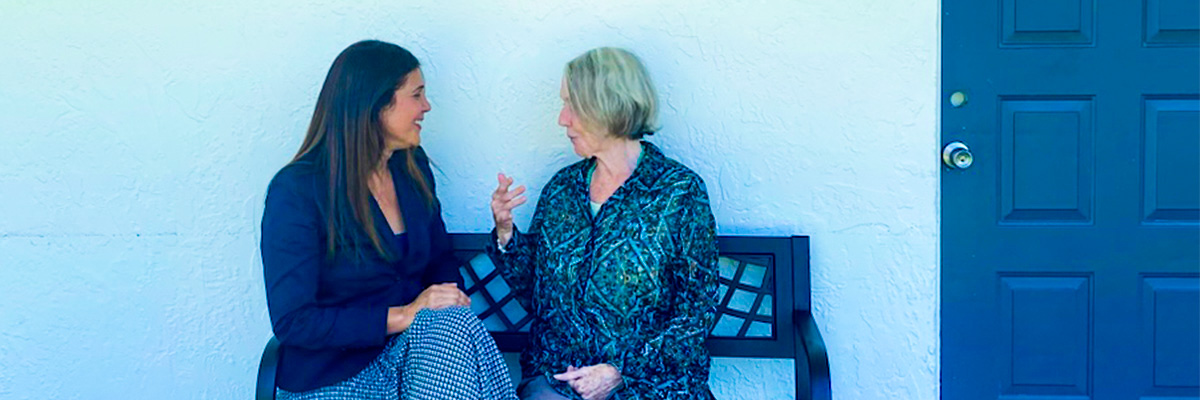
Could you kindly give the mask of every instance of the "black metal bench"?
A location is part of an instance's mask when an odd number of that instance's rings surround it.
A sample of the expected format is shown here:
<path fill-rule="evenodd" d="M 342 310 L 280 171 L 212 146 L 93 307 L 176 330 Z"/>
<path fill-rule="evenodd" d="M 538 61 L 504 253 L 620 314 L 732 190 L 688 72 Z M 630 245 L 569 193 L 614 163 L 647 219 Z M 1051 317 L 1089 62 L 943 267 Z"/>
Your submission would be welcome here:
<path fill-rule="evenodd" d="M 720 260 L 719 318 L 707 342 L 711 355 L 719 357 L 790 358 L 795 360 L 796 399 L 831 399 L 829 366 L 825 345 L 811 313 L 809 274 L 809 237 L 774 237 L 720 236 L 718 240 Z M 492 334 L 502 352 L 520 352 L 528 341 L 527 332 L 532 316 L 518 303 L 505 282 L 484 252 L 489 236 L 485 234 L 452 234 L 454 247 L 463 264 L 462 271 L 468 294 L 472 299 L 472 307 Z M 276 339 L 272 338 L 264 351 L 260 365 L 256 399 L 274 399 L 274 381 L 279 349 Z"/>

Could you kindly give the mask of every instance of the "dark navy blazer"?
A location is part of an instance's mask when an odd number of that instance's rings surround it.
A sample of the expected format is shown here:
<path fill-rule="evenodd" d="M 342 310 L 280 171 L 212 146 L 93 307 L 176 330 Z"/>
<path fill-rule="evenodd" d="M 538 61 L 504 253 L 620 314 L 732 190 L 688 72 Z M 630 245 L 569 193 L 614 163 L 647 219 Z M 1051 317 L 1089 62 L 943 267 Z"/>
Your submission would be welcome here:
<path fill-rule="evenodd" d="M 463 285 L 437 201 L 431 209 L 406 171 L 404 151 L 398 151 L 388 160 L 407 233 L 394 236 L 377 203 L 371 199 L 377 230 L 394 261 L 387 261 L 374 249 L 360 225 L 347 232 L 357 238 L 357 245 L 338 244 L 333 258 L 327 257 L 327 174 L 312 161 L 300 160 L 287 165 L 276 174 L 269 185 L 263 217 L 261 249 L 268 306 L 274 333 L 283 345 L 276 385 L 287 391 L 303 391 L 333 384 L 355 375 L 380 354 L 387 340 L 386 321 L 388 307 L 409 304 L 425 288 L 434 283 L 455 282 Z M 417 163 L 432 190 L 434 182 L 424 150 L 416 148 Z"/>

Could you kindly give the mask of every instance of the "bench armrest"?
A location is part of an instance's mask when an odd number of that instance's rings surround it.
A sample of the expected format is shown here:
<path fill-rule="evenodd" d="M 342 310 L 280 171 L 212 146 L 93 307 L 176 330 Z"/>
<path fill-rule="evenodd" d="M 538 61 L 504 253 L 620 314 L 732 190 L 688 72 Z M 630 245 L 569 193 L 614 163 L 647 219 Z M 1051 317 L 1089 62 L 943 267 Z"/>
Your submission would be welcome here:
<path fill-rule="evenodd" d="M 794 315 L 795 330 L 796 334 L 795 343 L 797 352 L 795 364 L 796 368 L 797 399 L 827 400 L 831 399 L 831 385 L 828 356 L 826 351 L 826 347 L 815 321 L 808 310 L 795 310 Z"/>
<path fill-rule="evenodd" d="M 279 353 L 280 343 L 273 335 L 265 346 L 260 362 L 256 386 L 255 397 L 256 400 L 275 400 L 276 382 L 276 373 L 279 360 Z"/>

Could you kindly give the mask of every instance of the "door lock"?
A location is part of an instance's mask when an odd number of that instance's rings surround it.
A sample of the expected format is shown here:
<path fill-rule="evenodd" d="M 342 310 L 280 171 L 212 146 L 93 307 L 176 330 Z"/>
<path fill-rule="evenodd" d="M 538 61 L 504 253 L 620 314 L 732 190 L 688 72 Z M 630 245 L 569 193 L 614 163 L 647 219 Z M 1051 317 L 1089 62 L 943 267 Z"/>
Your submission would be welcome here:
<path fill-rule="evenodd" d="M 962 170 L 969 168 L 973 163 L 973 155 L 967 145 L 958 141 L 949 143 L 945 146 L 942 152 L 942 160 L 949 168 Z"/>

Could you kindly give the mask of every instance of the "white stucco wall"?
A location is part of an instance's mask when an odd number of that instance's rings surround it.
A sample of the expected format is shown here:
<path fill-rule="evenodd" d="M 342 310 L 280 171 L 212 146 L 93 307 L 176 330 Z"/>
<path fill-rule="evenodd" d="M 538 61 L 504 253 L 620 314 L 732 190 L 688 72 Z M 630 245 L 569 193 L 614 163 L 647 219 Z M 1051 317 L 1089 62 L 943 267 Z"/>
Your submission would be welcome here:
<path fill-rule="evenodd" d="M 563 63 L 588 48 L 603 45 L 625 46 L 644 57 L 661 91 L 663 131 L 651 139 L 706 178 L 721 234 L 812 235 L 813 308 L 829 348 L 836 399 L 936 399 L 939 375 L 937 209 L 938 3 L 932 0 L 864 1 L 383 1 L 102 1 L 0 0 L 0 311 L 0 399 L 245 398 L 251 394 L 259 353 L 269 331 L 256 245 L 264 189 L 269 178 L 296 151 L 328 64 L 344 46 L 366 37 L 403 44 L 423 60 L 433 109 L 425 125 L 425 144 L 444 174 L 437 178 L 451 231 L 481 232 L 491 227 L 485 200 L 500 169 L 537 190 L 555 170 L 575 159 L 556 121 L 558 85 Z M 786 363 L 722 358 L 714 364 L 713 388 L 722 399 L 791 397 L 793 377 Z M 527 224 L 532 206 L 517 214 L 518 223 Z"/>

